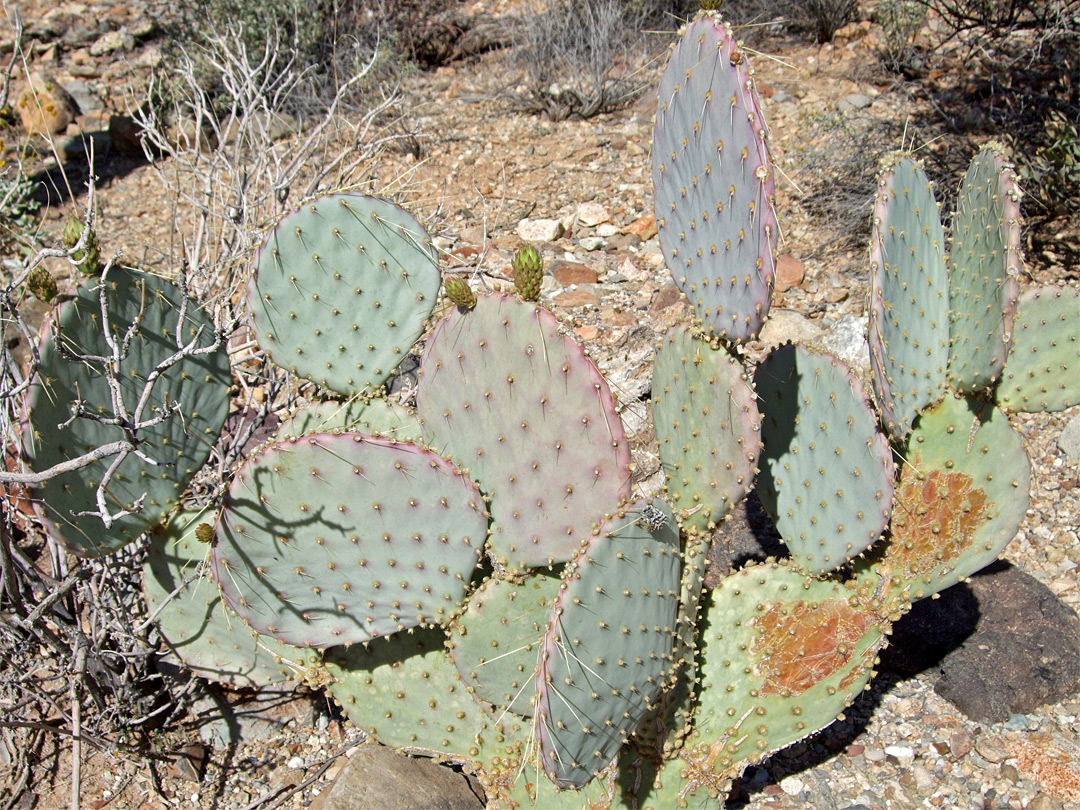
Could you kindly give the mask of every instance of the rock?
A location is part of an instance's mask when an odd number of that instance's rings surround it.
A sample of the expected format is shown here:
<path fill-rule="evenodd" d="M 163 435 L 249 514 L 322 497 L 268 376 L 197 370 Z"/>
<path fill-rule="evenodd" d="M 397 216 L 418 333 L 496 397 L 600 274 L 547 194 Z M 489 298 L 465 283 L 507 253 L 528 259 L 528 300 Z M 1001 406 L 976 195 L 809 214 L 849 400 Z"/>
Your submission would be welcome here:
<path fill-rule="evenodd" d="M 821 347 L 834 354 L 858 374 L 869 371 L 869 350 L 866 337 L 869 318 L 844 315 L 835 321 L 820 338 L 819 343 Z"/>
<path fill-rule="evenodd" d="M 906 746 L 888 746 L 883 750 L 887 757 L 891 756 L 898 762 L 901 767 L 907 768 L 914 762 L 914 750 Z"/>
<path fill-rule="evenodd" d="M 51 75 L 42 73 L 31 73 L 28 82 L 17 95 L 16 105 L 26 134 L 52 135 L 64 133 L 70 124 L 74 123 L 80 111 L 74 99 Z"/>
<path fill-rule="evenodd" d="M 135 42 L 134 37 L 124 28 L 114 31 L 109 31 L 94 42 L 90 47 L 90 55 L 98 57 L 120 51 L 129 52 L 134 49 Z"/>
<path fill-rule="evenodd" d="M 586 202 L 581 204 L 577 207 L 576 218 L 579 223 L 588 227 L 593 227 L 610 220 L 610 215 L 608 211 L 602 204 L 594 202 Z"/>
<path fill-rule="evenodd" d="M 647 240 L 657 235 L 657 227 L 654 213 L 649 213 L 639 218 L 626 227 L 626 232 L 636 235 L 643 240 Z"/>
<path fill-rule="evenodd" d="M 1063 803 L 1044 792 L 1040 792 L 1034 796 L 1026 806 L 1025 810 L 1063 810 Z"/>
<path fill-rule="evenodd" d="M 579 246 L 588 251 L 594 251 L 602 249 L 606 245 L 606 241 L 602 237 L 596 236 L 582 237 L 578 242 Z"/>
<path fill-rule="evenodd" d="M 670 307 L 683 300 L 682 294 L 674 282 L 669 280 L 659 289 L 653 297 L 649 309 L 650 313 L 654 314 Z"/>
<path fill-rule="evenodd" d="M 463 775 L 432 760 L 407 756 L 373 742 L 357 749 L 328 788 L 324 789 L 309 806 L 311 810 L 481 810 L 485 805 L 482 789 Z"/>
<path fill-rule="evenodd" d="M 1058 438 L 1057 443 L 1060 450 L 1073 462 L 1080 462 L 1080 415 L 1075 415 L 1068 423 L 1062 431 Z"/>
<path fill-rule="evenodd" d="M 859 110 L 873 105 L 873 99 L 865 94 L 857 93 L 846 95 L 840 102 L 839 107 L 843 110 Z"/>
<path fill-rule="evenodd" d="M 73 160 L 88 160 L 92 154 L 95 159 L 100 161 L 110 148 L 111 140 L 107 132 L 95 132 L 90 134 L 74 135 L 55 138 L 53 144 L 62 163 Z"/>
<path fill-rule="evenodd" d="M 819 326 L 808 318 L 794 310 L 778 309 L 771 309 L 759 337 L 760 341 L 768 347 L 773 347 L 788 342 L 802 342 L 809 343 L 816 342 L 821 338 L 822 332 Z"/>
<path fill-rule="evenodd" d="M 112 146 L 117 152 L 127 154 L 144 154 L 141 137 L 141 130 L 131 117 L 124 115 L 113 115 L 109 117 L 108 132 Z"/>
<path fill-rule="evenodd" d="M 559 260 L 552 263 L 550 270 L 555 279 L 563 286 L 597 283 L 599 276 L 598 272 L 587 265 L 579 263 Z"/>
<path fill-rule="evenodd" d="M 775 278 L 775 292 L 783 292 L 801 285 L 805 274 L 805 267 L 803 263 L 789 254 L 781 254 L 777 259 Z"/>
<path fill-rule="evenodd" d="M 607 239 L 614 237 L 620 234 L 619 228 L 610 222 L 604 222 L 597 227 L 596 232 L 597 236 Z"/>
<path fill-rule="evenodd" d="M 552 241 L 560 237 L 564 232 L 563 224 L 558 220 L 548 219 L 522 219 L 516 229 L 517 235 L 524 241 L 533 243 L 538 242 Z"/>
<path fill-rule="evenodd" d="M 1005 563 L 997 563 L 964 583 L 945 590 L 937 600 L 922 600 L 894 626 L 891 648 L 882 655 L 882 670 L 910 675 L 927 669 L 936 671 L 934 689 L 974 720 L 991 723 L 1002 722 L 1014 714 L 1030 712 L 1044 703 L 1054 703 L 1080 692 L 1080 619 L 1045 586 L 1023 571 Z"/>
<path fill-rule="evenodd" d="M 199 735 L 203 742 L 213 747 L 220 747 L 270 738 L 281 733 L 287 726 L 294 725 L 302 727 L 314 725 L 315 703 L 312 698 L 297 695 L 291 692 L 276 692 L 272 690 L 262 690 L 249 700 L 229 701 L 218 690 L 211 688 L 204 696 L 195 701 L 193 713 L 200 718 Z"/>
<path fill-rule="evenodd" d="M 553 297 L 553 301 L 558 307 L 567 308 L 575 308 L 599 305 L 600 301 L 595 294 L 580 289 L 563 292 Z"/>

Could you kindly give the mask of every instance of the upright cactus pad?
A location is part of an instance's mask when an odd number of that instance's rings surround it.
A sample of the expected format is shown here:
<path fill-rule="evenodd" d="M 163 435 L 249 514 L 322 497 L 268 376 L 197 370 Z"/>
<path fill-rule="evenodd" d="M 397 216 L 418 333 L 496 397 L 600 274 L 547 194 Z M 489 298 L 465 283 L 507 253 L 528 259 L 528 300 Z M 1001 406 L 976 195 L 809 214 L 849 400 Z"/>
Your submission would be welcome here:
<path fill-rule="evenodd" d="M 980 151 L 972 161 L 960 188 L 957 211 L 952 223 L 949 266 L 950 318 L 949 384 L 960 393 L 981 393 L 989 390 L 1000 377 L 1009 349 L 1008 343 L 1016 310 L 1021 259 L 1019 249 L 1021 228 L 1019 206 L 1020 193 L 1013 170 L 999 147 L 991 145 Z"/>
<path fill-rule="evenodd" d="M 747 341 L 757 336 L 769 309 L 774 277 L 778 228 L 773 204 L 774 178 L 766 140 L 766 123 L 754 91 L 749 67 L 728 26 L 714 13 L 702 13 L 687 27 L 672 51 L 660 84 L 653 143 L 653 186 L 658 233 L 664 256 L 679 288 L 686 294 L 706 329 L 729 341 Z"/>
<path fill-rule="evenodd" d="M 116 457 L 108 457 L 49 480 L 36 488 L 38 507 L 70 550 L 80 556 L 98 556 L 117 550 L 163 520 L 209 456 L 228 412 L 229 365 L 224 343 L 212 352 L 188 356 L 168 366 L 168 362 L 180 353 L 180 345 L 206 349 L 214 344 L 214 326 L 210 317 L 173 284 L 157 276 L 121 267 L 112 267 L 104 278 L 85 281 L 73 299 L 58 307 L 54 330 L 45 329 L 40 351 L 41 369 L 27 399 L 29 429 L 24 440 L 32 468 L 38 472 L 74 459 L 104 445 L 133 438 L 120 424 L 105 424 L 83 416 L 72 418 L 74 404 L 81 401 L 84 412 L 106 418 L 119 418 L 128 424 L 151 422 L 175 407 L 176 412 L 154 425 L 135 430 L 139 454 L 130 453 L 114 471 L 105 490 L 108 511 L 141 509 L 115 520 L 107 531 L 99 516 L 80 514 L 98 510 L 97 487 Z M 109 317 L 110 337 L 120 357 L 116 385 L 126 413 L 116 413 L 105 365 L 115 355 L 102 331 L 102 292 Z M 151 395 L 139 408 L 151 372 L 164 367 L 152 382 Z M 75 354 L 100 358 L 83 362 L 69 357 Z"/>
<path fill-rule="evenodd" d="M 788 344 L 775 349 L 758 367 L 754 381 L 762 407 L 762 471 L 757 480 L 757 492 L 799 567 L 817 576 L 834 569 L 873 544 L 887 527 L 892 503 L 894 470 L 891 447 L 877 429 L 877 421 L 860 382 L 844 364 L 829 354 L 817 353 L 801 345 Z"/>
<path fill-rule="evenodd" d="M 629 447 L 607 383 L 576 343 L 561 333 L 560 324 L 550 312 L 510 295 L 483 296 L 471 312 L 453 311 L 433 330 L 422 362 L 417 407 L 430 443 L 446 452 L 473 476 L 490 500 L 493 523 L 491 543 L 494 555 L 508 568 L 544 566 L 570 559 L 598 522 L 630 493 Z"/>
<path fill-rule="evenodd" d="M 447 621 L 458 608 L 485 542 L 487 518 L 478 489 L 444 458 L 411 444 L 357 434 L 313 434 L 296 441 L 271 444 L 242 467 L 231 484 L 219 522 L 213 560 L 214 575 L 229 606 L 258 631 L 294 645 L 320 648 L 367 641 L 402 629 Z"/>
<path fill-rule="evenodd" d="M 384 199 L 356 194 L 339 194 L 318 198 L 284 217 L 267 237 L 258 254 L 247 297 L 257 341 L 276 364 L 346 396 L 373 391 L 383 384 L 420 336 L 436 302 L 441 280 L 434 249 L 426 231 L 408 212 Z"/>
<path fill-rule="evenodd" d="M 726 351 L 694 337 L 690 329 L 683 326 L 674 328 L 659 344 L 654 364 L 652 388 L 652 413 L 669 499 L 684 531 L 711 532 L 749 490 L 755 473 L 760 447 L 760 419 L 753 391 L 742 368 Z"/>
<path fill-rule="evenodd" d="M 449 644 L 453 659 L 464 682 L 474 689 L 478 697 L 500 709 L 507 709 L 522 717 L 532 716 L 535 691 L 535 674 L 540 654 L 540 643 L 544 635 L 560 582 L 557 576 L 536 572 L 519 582 L 491 577 L 471 595 L 463 613 L 454 619 L 449 628 Z"/>
<path fill-rule="evenodd" d="M 949 346 L 949 292 L 945 256 L 945 238 L 932 188 L 921 166 L 907 157 L 891 157 L 881 175 L 874 208 L 870 251 L 871 275 L 869 326 L 870 359 L 874 391 L 886 428 L 895 439 L 903 440 L 918 412 L 944 397 Z"/>
<path fill-rule="evenodd" d="M 542 643 L 536 681 L 535 734 L 543 767 L 559 788 L 580 788 L 608 765 L 648 710 L 655 704 L 674 664 L 672 655 L 678 606 L 681 568 L 679 535 L 666 504 L 655 505 L 669 517 L 667 523 L 652 531 L 643 519 L 645 503 L 641 501 L 607 521 L 567 568 Z"/>
<path fill-rule="evenodd" d="M 260 688 L 303 677 L 314 653 L 283 644 L 271 637 L 257 635 L 222 603 L 217 587 L 208 576 L 199 576 L 199 567 L 210 555 L 210 546 L 196 537 L 198 527 L 213 521 L 213 517 L 200 510 L 182 510 L 151 536 L 144 572 L 144 592 L 150 612 L 157 614 L 156 623 L 168 647 L 195 675 L 237 688 Z"/>
<path fill-rule="evenodd" d="M 726 578 L 712 594 L 712 603 L 702 623 L 701 682 L 712 687 L 702 690 L 691 736 L 681 755 L 687 763 L 686 778 L 689 785 L 704 784 L 717 773 L 736 777 L 744 768 L 830 724 L 858 695 L 870 679 L 878 651 L 884 646 L 884 629 L 876 615 L 862 605 L 854 594 L 838 583 L 811 579 L 779 563 L 751 565 Z"/>
<path fill-rule="evenodd" d="M 1013 346 L 1005 367 L 1002 381 L 996 391 L 997 402 L 1008 411 L 1041 412 L 1059 411 L 1080 403 L 1080 292 L 1071 287 L 1041 287 L 1029 291 L 1021 297 L 1013 328 Z"/>
<path fill-rule="evenodd" d="M 333 679 L 329 690 L 352 722 L 384 744 L 410 752 L 452 756 L 459 761 L 480 763 L 483 731 L 492 723 L 491 717 L 461 681 L 444 647 L 444 631 L 440 628 L 428 628 L 363 644 L 333 648 L 325 653 L 326 668 Z"/>
<path fill-rule="evenodd" d="M 872 585 L 885 580 L 887 600 L 907 602 L 931 596 L 981 569 L 996 559 L 1016 534 L 1029 505 L 1030 466 L 1020 435 L 1011 427 L 1005 414 L 988 405 L 974 412 L 972 402 L 950 395 L 937 407 L 920 416 L 907 445 L 890 530 L 890 542 L 873 566 Z"/>

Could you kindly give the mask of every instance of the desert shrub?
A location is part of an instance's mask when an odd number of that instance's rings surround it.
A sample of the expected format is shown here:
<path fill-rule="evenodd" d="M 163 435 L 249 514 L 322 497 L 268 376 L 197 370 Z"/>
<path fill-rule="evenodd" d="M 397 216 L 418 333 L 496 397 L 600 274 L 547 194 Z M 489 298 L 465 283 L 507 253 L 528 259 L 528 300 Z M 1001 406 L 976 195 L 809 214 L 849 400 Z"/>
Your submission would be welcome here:
<path fill-rule="evenodd" d="M 793 20 L 801 24 L 814 35 L 818 42 L 830 42 L 836 31 L 852 20 L 858 9 L 858 0 L 804 0 L 804 2 L 790 3 L 788 11 Z"/>
<path fill-rule="evenodd" d="M 885 68 L 894 73 L 903 73 L 911 70 L 916 63 L 917 55 L 915 39 L 926 17 L 926 7 L 918 0 L 882 0 L 875 12 L 876 21 L 882 26 L 883 42 L 880 57 Z"/>
<path fill-rule="evenodd" d="M 1080 213 L 1080 134 L 1077 120 L 1068 118 L 1064 113 L 1055 110 L 1050 112 L 1043 123 L 1041 147 L 1031 152 L 1025 151 L 1023 137 L 1011 139 L 1018 164 L 1018 169 L 1026 191 L 1038 199 L 1049 216 L 1066 216 Z"/>

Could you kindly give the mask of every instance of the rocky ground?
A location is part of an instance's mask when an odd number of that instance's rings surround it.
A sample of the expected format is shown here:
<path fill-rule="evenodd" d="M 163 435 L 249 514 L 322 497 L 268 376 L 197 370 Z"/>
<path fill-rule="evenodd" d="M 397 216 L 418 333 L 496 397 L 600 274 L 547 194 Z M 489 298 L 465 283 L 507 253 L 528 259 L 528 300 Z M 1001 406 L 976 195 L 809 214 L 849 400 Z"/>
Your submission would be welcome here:
<path fill-rule="evenodd" d="M 1000 566 L 918 609 L 900 624 L 880 676 L 841 722 L 748 771 L 733 791 L 728 807 L 887 810 L 932 807 L 997 810 L 1077 810 L 1080 806 L 1080 543 L 1080 409 L 1017 419 L 1034 464 L 1031 511 Z M 651 94 L 618 113 L 557 123 L 510 111 L 494 77 L 506 73 L 506 54 L 495 53 L 411 77 L 403 90 L 418 149 L 388 155 L 379 177 L 403 178 L 411 208 L 435 224 L 448 271 L 505 280 L 511 255 L 527 239 L 543 251 L 548 269 L 542 298 L 581 340 L 613 386 L 634 439 L 637 486 L 645 495 L 657 491 L 659 465 L 651 447 L 646 405 L 652 349 L 659 334 L 690 312 L 667 274 L 656 238 L 650 192 Z M 774 311 L 752 357 L 784 339 L 813 341 L 865 370 L 867 262 L 862 238 L 820 214 L 812 199 L 820 190 L 809 170 L 833 136 L 822 122 L 847 122 L 861 132 L 893 138 L 859 145 L 866 151 L 900 147 L 904 122 L 925 117 L 926 98 L 874 67 L 880 33 L 864 20 L 845 28 L 833 44 L 819 47 L 789 38 L 772 39 L 754 60 L 777 163 L 785 175 L 776 195 L 784 236 Z M 277 698 L 274 706 L 235 706 L 208 695 L 188 724 L 163 736 L 160 760 L 149 762 L 113 753 L 90 752 L 82 769 L 83 806 L 95 809 L 305 807 L 337 777 L 346 779 L 363 737 L 317 695 Z M 78 179 L 85 136 L 97 132 L 101 242 L 136 258 L 158 255 L 173 236 L 170 209 L 153 168 L 126 147 L 115 121 L 145 94 L 148 71 L 161 60 L 154 18 L 142 0 L 30 1 L 19 4 L 33 48 L 29 67 L 50 74 L 73 95 L 82 111 L 59 139 L 69 178 Z M 1077 223 L 1057 223 L 1029 239 L 1025 284 L 1053 282 L 1080 286 L 1080 271 L 1062 258 L 1077 245 Z M 38 786 L 15 806 L 51 808 L 68 803 L 70 764 L 59 750 Z M 723 530 L 717 547 L 760 557 L 761 519 L 750 505 Z M 44 231 L 57 232 L 71 205 L 62 202 L 45 212 Z M 508 4 L 473 2 L 467 11 L 505 14 Z M 937 142 L 938 154 L 963 145 Z"/>

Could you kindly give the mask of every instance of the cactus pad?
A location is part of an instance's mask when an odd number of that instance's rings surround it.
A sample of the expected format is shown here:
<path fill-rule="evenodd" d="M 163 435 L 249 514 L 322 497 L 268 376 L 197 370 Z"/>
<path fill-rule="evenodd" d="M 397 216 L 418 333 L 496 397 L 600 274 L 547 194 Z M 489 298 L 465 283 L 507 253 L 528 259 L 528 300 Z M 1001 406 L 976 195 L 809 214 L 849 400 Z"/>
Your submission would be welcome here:
<path fill-rule="evenodd" d="M 653 186 L 658 234 L 664 256 L 678 286 L 687 296 L 706 329 L 727 340 L 746 342 L 758 334 L 769 309 L 774 277 L 778 229 L 773 205 L 774 177 L 766 139 L 766 123 L 754 91 L 749 67 L 729 28 L 716 14 L 703 13 L 688 25 L 672 51 L 660 84 L 653 143 Z"/>
<path fill-rule="evenodd" d="M 297 646 L 323 647 L 367 641 L 405 628 L 445 621 L 457 610 L 484 544 L 487 518 L 477 487 L 446 460 L 415 445 L 356 434 L 313 434 L 298 440 L 271 444 L 242 467 L 231 484 L 218 525 L 218 541 L 213 554 L 214 576 L 228 605 L 258 631 Z"/>
<path fill-rule="evenodd" d="M 375 390 L 385 382 L 419 337 L 436 302 L 441 279 L 430 237 L 408 212 L 384 199 L 356 194 L 339 194 L 318 198 L 284 217 L 267 237 L 258 254 L 247 294 L 256 340 L 276 364 L 346 396 Z"/>
<path fill-rule="evenodd" d="M 453 659 L 464 682 L 474 689 L 478 697 L 500 709 L 506 708 L 520 716 L 532 716 L 532 703 L 535 693 L 535 674 L 542 640 L 560 582 L 558 577 L 543 573 L 533 573 L 520 582 L 492 577 L 471 595 L 464 611 L 449 626 L 449 643 Z"/>
<path fill-rule="evenodd" d="M 875 576 L 886 578 L 888 599 L 907 602 L 930 596 L 972 574 L 994 561 L 1016 534 L 1029 505 L 1030 466 L 1020 437 L 1003 413 L 988 405 L 975 414 L 971 402 L 950 395 L 937 407 L 919 417 L 908 443 L 893 511 L 890 542 L 874 565 Z"/>
<path fill-rule="evenodd" d="M 433 330 L 422 361 L 417 406 L 429 443 L 440 448 L 470 472 L 490 499 L 493 520 L 492 553 L 507 567 L 547 565 L 569 559 L 599 521 L 630 493 L 628 444 L 607 383 L 577 344 L 561 333 L 559 322 L 550 312 L 510 295 L 482 296 L 471 312 L 453 311 Z"/>
<path fill-rule="evenodd" d="M 422 437 L 422 430 L 417 417 L 401 404 L 380 397 L 367 400 L 357 399 L 341 402 L 330 401 L 317 403 L 297 410 L 281 423 L 276 433 L 278 439 L 301 436 L 310 432 L 330 433 L 340 430 L 365 433 L 403 441 L 419 442 Z"/>
<path fill-rule="evenodd" d="M 996 391 L 997 402 L 1009 411 L 1037 412 L 1062 410 L 1080 403 L 1080 294 L 1076 289 L 1067 287 L 1043 287 L 1028 291 L 1021 297 L 1013 329 L 1013 345 L 1005 367 L 1002 381 Z"/>
<path fill-rule="evenodd" d="M 673 520 L 653 533 L 641 521 L 643 500 L 607 521 L 563 573 L 563 579 L 541 647 L 540 662 L 536 677 L 535 733 L 543 767 L 559 788 L 580 788 L 608 765 L 648 710 L 655 705 L 674 665 L 672 655 L 678 606 L 681 569 L 679 536 Z M 657 502 L 656 506 L 667 512 L 666 504 Z"/>
<path fill-rule="evenodd" d="M 874 207 L 870 250 L 871 278 L 869 325 L 870 360 L 874 391 L 886 428 L 895 439 L 904 439 L 919 411 L 944 397 L 948 352 L 949 330 L 949 296 L 945 254 L 945 238 L 932 188 L 921 166 L 909 158 L 892 157 L 881 174 Z"/>
<path fill-rule="evenodd" d="M 198 348 L 214 345 L 214 326 L 209 316 L 171 283 L 161 278 L 122 267 L 112 267 L 104 277 L 83 283 L 74 297 L 56 310 L 57 333 L 46 330 L 40 351 L 41 369 L 27 399 L 29 429 L 24 441 L 33 470 L 42 471 L 107 444 L 131 438 L 121 426 L 81 417 L 72 419 L 72 404 L 81 399 L 86 412 L 112 418 L 116 414 L 104 359 L 114 355 L 102 331 L 102 296 L 107 304 L 112 341 L 122 355 L 115 381 L 129 421 L 149 422 L 173 406 L 178 411 L 157 424 L 134 431 L 140 455 L 129 454 L 114 472 L 106 489 L 106 505 L 110 512 L 129 510 L 143 497 L 141 509 L 118 519 L 105 531 L 100 517 L 76 514 L 97 510 L 96 495 L 99 482 L 116 457 L 110 457 L 53 478 L 35 488 L 40 510 L 70 550 L 82 556 L 97 556 L 117 550 L 163 520 L 208 457 L 228 412 L 229 365 L 224 343 L 212 352 L 189 356 L 164 368 L 153 382 L 149 399 L 139 408 L 149 375 L 179 353 L 178 342 Z M 69 359 L 63 352 L 99 357 L 103 360 L 82 362 Z"/>
<path fill-rule="evenodd" d="M 973 160 L 960 187 L 957 211 L 952 223 L 949 263 L 950 318 L 949 384 L 960 393 L 979 393 L 989 390 L 1000 376 L 1008 351 L 1008 342 L 1017 305 L 1018 277 L 1021 262 L 1019 248 L 1021 227 L 1019 208 L 1020 193 L 1013 170 L 998 147 L 991 145 L 980 151 Z"/>
<path fill-rule="evenodd" d="M 888 524 L 893 494 L 894 467 L 889 443 L 877 429 L 877 420 L 859 380 L 843 363 L 831 355 L 813 351 L 801 345 L 788 344 L 775 349 L 758 367 L 754 381 L 762 407 L 762 471 L 756 482 L 758 494 L 799 567 L 815 575 L 832 570 L 875 543 Z"/>
<path fill-rule="evenodd" d="M 660 343 L 654 364 L 652 388 L 652 412 L 669 499 L 677 509 L 675 513 L 685 531 L 711 532 L 747 492 L 752 483 L 760 450 L 760 419 L 753 390 L 746 380 L 744 370 L 728 353 L 694 337 L 686 326 L 674 328 Z"/>
<path fill-rule="evenodd" d="M 212 517 L 199 510 L 183 510 L 170 518 L 168 522 L 151 536 L 144 572 L 144 591 L 150 613 L 157 612 L 156 624 L 167 645 L 195 675 L 234 687 L 258 688 L 301 677 L 313 653 L 283 644 L 269 636 L 257 636 L 223 604 L 216 586 L 206 576 L 184 584 L 187 579 L 198 574 L 199 565 L 209 556 L 210 546 L 195 535 L 198 526 L 207 526 Z"/>
<path fill-rule="evenodd" d="M 852 592 L 835 582 L 814 580 L 779 563 L 749 566 L 723 580 L 712 593 L 713 600 L 702 623 L 701 681 L 714 687 L 702 690 L 691 736 L 681 755 L 689 766 L 687 778 L 691 785 L 708 780 L 710 773 L 738 776 L 742 769 L 830 724 L 850 704 L 870 680 L 877 653 L 884 644 L 884 629 L 876 615 L 861 605 Z"/>

